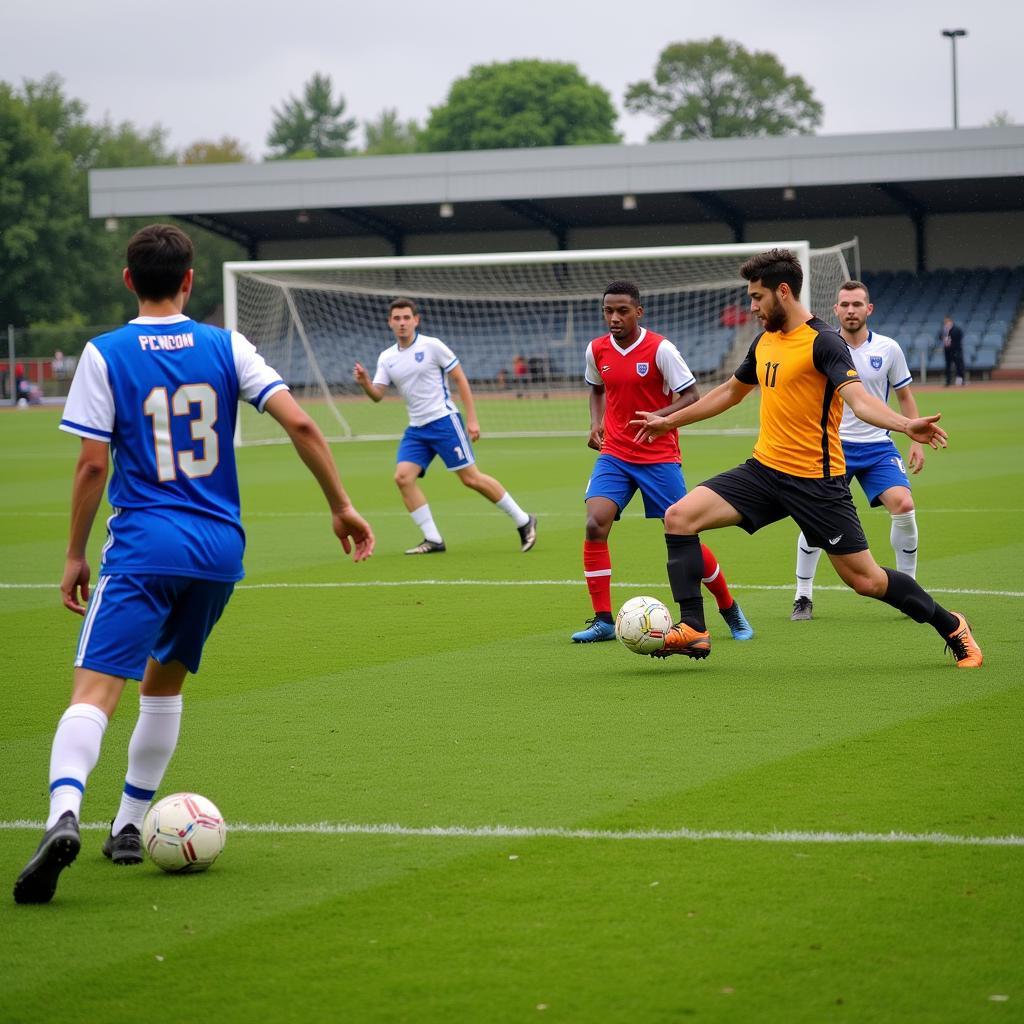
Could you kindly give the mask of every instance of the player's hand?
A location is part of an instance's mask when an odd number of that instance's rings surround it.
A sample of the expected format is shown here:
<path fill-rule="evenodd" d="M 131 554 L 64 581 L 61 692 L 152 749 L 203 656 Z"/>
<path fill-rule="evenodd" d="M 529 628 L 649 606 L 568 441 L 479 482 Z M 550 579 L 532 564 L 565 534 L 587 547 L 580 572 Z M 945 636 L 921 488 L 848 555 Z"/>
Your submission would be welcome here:
<path fill-rule="evenodd" d="M 85 605 L 89 599 L 89 584 L 91 573 L 89 565 L 85 558 L 74 558 L 69 556 L 66 560 L 60 587 L 63 604 L 69 610 L 80 615 L 84 615 L 86 610 Z"/>
<path fill-rule="evenodd" d="M 604 433 L 604 425 L 591 429 L 587 443 L 588 447 L 597 451 L 601 451 L 603 445 Z"/>
<path fill-rule="evenodd" d="M 375 538 L 369 523 L 350 505 L 346 510 L 332 513 L 332 527 L 335 534 L 339 539 L 346 554 L 351 554 L 354 562 L 363 561 L 372 555 L 375 544 Z"/>
<path fill-rule="evenodd" d="M 668 432 L 671 428 L 668 424 L 666 418 L 650 412 L 636 411 L 636 418 L 630 421 L 629 425 L 638 427 L 633 441 L 640 442 L 644 441 L 651 443 L 658 437 Z"/>
<path fill-rule="evenodd" d="M 478 421 L 470 419 L 472 420 L 467 420 L 466 426 L 469 437 L 472 442 L 478 441 L 481 435 L 480 429 Z"/>
<path fill-rule="evenodd" d="M 925 460 L 925 454 L 922 445 L 918 442 L 914 441 L 909 445 L 908 458 L 908 467 L 914 475 L 918 474 L 924 466 Z"/>
<path fill-rule="evenodd" d="M 931 416 L 921 417 L 909 420 L 905 432 L 910 439 L 922 444 L 927 444 L 936 449 L 948 447 L 948 436 L 944 429 L 937 425 L 937 421 L 941 418 L 941 414 L 936 414 Z"/>
<path fill-rule="evenodd" d="M 353 376 L 356 381 L 361 384 L 369 383 L 369 376 L 367 370 L 358 362 L 356 362 L 353 371 Z"/>

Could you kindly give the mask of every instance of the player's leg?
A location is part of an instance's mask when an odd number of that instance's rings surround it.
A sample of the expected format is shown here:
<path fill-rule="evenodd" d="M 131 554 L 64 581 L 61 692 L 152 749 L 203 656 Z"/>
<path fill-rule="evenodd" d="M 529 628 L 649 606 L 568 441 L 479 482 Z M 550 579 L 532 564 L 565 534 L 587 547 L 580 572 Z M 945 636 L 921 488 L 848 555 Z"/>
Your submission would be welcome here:
<path fill-rule="evenodd" d="M 606 641 L 614 638 L 614 622 L 611 599 L 611 582 L 612 570 L 608 537 L 614 522 L 635 494 L 635 484 L 630 474 L 628 464 L 611 456 L 601 455 L 597 459 L 585 493 L 586 520 L 583 553 L 584 575 L 594 614 L 583 629 L 571 634 L 572 641 L 578 643 Z"/>
<path fill-rule="evenodd" d="M 177 745 L 183 708 L 182 690 L 187 674 L 198 672 L 205 643 L 224 610 L 233 591 L 233 583 L 178 577 L 161 580 L 154 587 L 170 607 L 154 644 L 140 684 L 139 715 L 129 744 L 128 761 L 121 801 L 103 848 L 103 853 L 117 865 L 138 864 L 142 858 L 140 835 L 144 817 L 163 778 Z"/>
<path fill-rule="evenodd" d="M 403 502 L 413 521 L 420 530 L 424 539 L 420 544 L 406 550 L 405 554 L 439 553 L 445 551 L 444 541 L 435 523 L 425 495 L 419 485 L 419 479 L 424 476 L 435 454 L 430 442 L 428 427 L 408 427 L 404 433 L 398 447 L 394 480 L 400 492 Z"/>
<path fill-rule="evenodd" d="M 813 585 L 817 567 L 821 554 L 821 548 L 811 544 L 801 530 L 797 540 L 796 567 L 796 589 L 791 617 L 791 621 L 802 621 L 811 620 L 813 616 Z"/>
<path fill-rule="evenodd" d="M 682 466 L 676 462 L 632 465 L 633 475 L 644 501 L 646 517 L 664 519 L 667 509 L 685 496 L 687 492 Z M 733 638 L 739 640 L 753 639 L 753 630 L 731 593 L 724 573 L 716 557 L 709 547 L 702 544 L 703 569 L 702 584 L 714 596 L 719 611 L 729 628 Z"/>
<path fill-rule="evenodd" d="M 908 486 L 894 486 L 888 488 L 878 496 L 880 502 L 887 510 L 891 517 L 890 540 L 894 552 L 897 570 L 916 579 L 919 542 L 919 535 L 912 493 Z"/>
<path fill-rule="evenodd" d="M 890 539 L 895 556 L 897 570 L 916 578 L 918 546 L 918 532 L 915 509 L 910 483 L 901 455 L 891 440 L 876 444 L 847 446 L 848 450 L 853 451 L 858 464 L 857 477 L 872 507 L 883 506 L 891 516 Z M 862 455 L 857 454 L 858 449 L 864 450 Z"/>

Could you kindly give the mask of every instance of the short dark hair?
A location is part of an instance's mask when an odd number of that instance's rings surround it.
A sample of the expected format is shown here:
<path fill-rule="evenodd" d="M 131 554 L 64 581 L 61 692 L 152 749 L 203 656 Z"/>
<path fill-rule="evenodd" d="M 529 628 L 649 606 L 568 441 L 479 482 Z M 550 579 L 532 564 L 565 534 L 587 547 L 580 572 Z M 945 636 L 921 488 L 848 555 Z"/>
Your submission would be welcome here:
<path fill-rule="evenodd" d="M 870 293 L 868 288 L 862 281 L 851 279 L 846 281 L 839 286 L 838 292 L 853 290 L 864 290 L 866 299 L 870 304 Z"/>
<path fill-rule="evenodd" d="M 413 300 L 403 297 L 397 297 L 389 303 L 388 313 L 389 319 L 392 312 L 397 308 L 409 308 L 414 316 L 419 316 L 418 308 Z"/>
<path fill-rule="evenodd" d="M 191 238 L 179 228 L 173 225 L 157 223 L 143 227 L 132 236 L 127 245 L 126 260 L 135 293 L 139 299 L 155 301 L 173 298 L 179 293 L 184 277 L 193 264 L 194 248 Z"/>
<path fill-rule="evenodd" d="M 749 258 L 740 268 L 740 275 L 749 282 L 759 281 L 774 292 L 783 282 L 788 285 L 795 298 L 799 298 L 803 282 L 803 272 L 798 259 L 791 250 L 774 248 Z"/>
<path fill-rule="evenodd" d="M 634 282 L 623 280 L 617 280 L 608 284 L 603 293 L 602 298 L 609 294 L 613 294 L 617 295 L 621 294 L 629 296 L 637 306 L 641 306 L 641 300 L 639 288 Z"/>

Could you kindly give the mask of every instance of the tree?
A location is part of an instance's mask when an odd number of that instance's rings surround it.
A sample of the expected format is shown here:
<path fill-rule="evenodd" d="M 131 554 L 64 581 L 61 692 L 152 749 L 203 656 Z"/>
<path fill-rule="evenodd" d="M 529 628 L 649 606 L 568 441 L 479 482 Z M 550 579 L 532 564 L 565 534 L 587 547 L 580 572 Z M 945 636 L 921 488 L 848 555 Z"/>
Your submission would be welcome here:
<path fill-rule="evenodd" d="M 419 145 L 419 141 L 422 130 L 415 120 L 400 122 L 397 108 L 385 108 L 376 120 L 365 122 L 364 127 L 366 141 L 364 155 L 391 155 L 417 152 Z"/>
<path fill-rule="evenodd" d="M 1013 126 L 1016 122 L 1010 113 L 1006 110 L 998 110 L 986 123 L 985 127 L 998 127 Z"/>
<path fill-rule="evenodd" d="M 774 54 L 749 51 L 739 44 L 717 36 L 709 40 L 670 44 L 661 52 L 652 81 L 640 81 L 629 86 L 624 101 L 629 112 L 651 114 L 660 121 L 648 141 L 657 141 L 797 134 L 811 134 L 822 122 L 823 108 L 804 79 L 798 75 L 789 75 Z"/>
<path fill-rule="evenodd" d="M 187 165 L 200 164 L 243 163 L 251 163 L 250 156 L 240 141 L 232 137 L 224 136 L 219 140 L 215 141 L 207 140 L 198 140 L 186 148 L 180 156 L 180 163 Z"/>
<path fill-rule="evenodd" d="M 343 119 L 346 103 L 342 95 L 335 101 L 332 97 L 333 87 L 329 76 L 317 73 L 305 84 L 301 98 L 290 97 L 281 109 L 274 109 L 274 122 L 267 141 L 272 150 L 271 159 L 302 157 L 338 157 L 347 155 L 349 139 L 358 124 L 355 119 Z"/>
<path fill-rule="evenodd" d="M 573 64 L 536 60 L 515 60 L 505 63 L 473 66 L 467 76 L 452 83 L 446 102 L 432 110 L 422 138 L 422 148 L 432 151 L 449 151 L 611 143 L 621 141 L 614 127 L 617 115 L 609 94 L 599 85 L 589 82 Z"/>

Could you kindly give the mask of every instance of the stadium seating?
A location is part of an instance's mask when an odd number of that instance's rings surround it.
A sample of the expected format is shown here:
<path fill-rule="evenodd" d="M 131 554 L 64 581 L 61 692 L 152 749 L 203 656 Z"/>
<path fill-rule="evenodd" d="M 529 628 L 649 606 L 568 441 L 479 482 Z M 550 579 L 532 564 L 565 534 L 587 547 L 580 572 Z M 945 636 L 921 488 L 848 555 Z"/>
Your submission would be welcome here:
<path fill-rule="evenodd" d="M 1024 267 L 1013 268 L 937 270 L 916 275 L 907 271 L 863 273 L 863 280 L 869 288 L 876 311 L 871 320 L 873 329 L 898 339 L 906 352 L 912 369 L 919 370 L 923 359 L 929 373 L 944 372 L 944 358 L 938 340 L 943 317 L 949 313 L 964 332 L 963 346 L 966 369 L 975 375 L 986 376 L 995 368 L 1024 301 Z"/>

